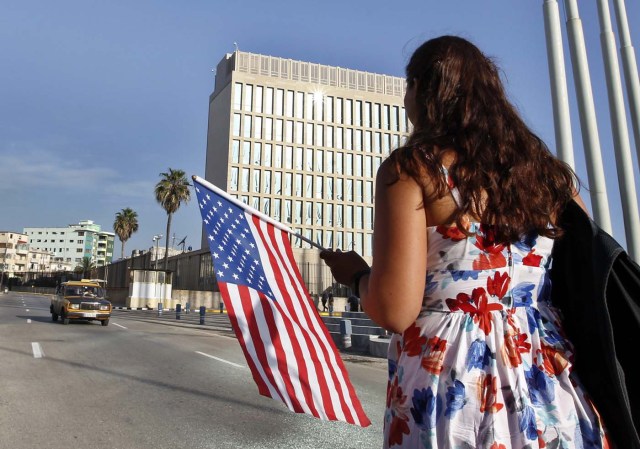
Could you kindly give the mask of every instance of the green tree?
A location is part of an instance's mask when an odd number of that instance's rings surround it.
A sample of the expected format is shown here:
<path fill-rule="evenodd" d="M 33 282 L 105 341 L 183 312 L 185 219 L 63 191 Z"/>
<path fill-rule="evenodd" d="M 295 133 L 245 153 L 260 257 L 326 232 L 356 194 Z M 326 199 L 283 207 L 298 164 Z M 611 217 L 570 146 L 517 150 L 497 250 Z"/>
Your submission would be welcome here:
<path fill-rule="evenodd" d="M 189 202 L 191 194 L 189 188 L 191 186 L 183 170 L 173 169 L 169 168 L 169 173 L 159 173 L 162 178 L 155 186 L 155 195 L 157 200 L 167 213 L 166 239 L 163 265 L 163 269 L 167 270 L 167 265 L 169 240 L 172 216 L 178 209 L 183 202 Z"/>
<path fill-rule="evenodd" d="M 90 276 L 92 270 L 96 267 L 95 263 L 92 261 L 91 257 L 85 256 L 82 260 L 81 262 L 74 270 L 75 273 L 82 273 L 82 278 L 87 278 L 87 272 Z"/>
<path fill-rule="evenodd" d="M 124 253 L 125 243 L 131 236 L 134 232 L 138 231 L 138 224 L 137 213 L 130 208 L 125 208 L 116 213 L 116 217 L 113 226 L 114 231 L 118 236 L 121 242 L 121 258 L 124 259 Z"/>

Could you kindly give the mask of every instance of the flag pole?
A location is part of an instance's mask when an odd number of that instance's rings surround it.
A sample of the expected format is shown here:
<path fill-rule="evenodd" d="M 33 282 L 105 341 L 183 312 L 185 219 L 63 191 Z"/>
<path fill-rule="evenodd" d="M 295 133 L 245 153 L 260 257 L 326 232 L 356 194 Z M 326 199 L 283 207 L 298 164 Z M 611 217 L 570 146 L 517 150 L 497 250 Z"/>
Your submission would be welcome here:
<path fill-rule="evenodd" d="M 202 178 L 196 175 L 192 175 L 193 181 L 200 183 L 239 207 L 251 214 L 254 215 L 280 229 L 321 250 L 327 250 L 324 247 L 316 243 L 291 229 L 291 228 L 280 222 L 270 217 L 256 209 L 246 204 Z"/>

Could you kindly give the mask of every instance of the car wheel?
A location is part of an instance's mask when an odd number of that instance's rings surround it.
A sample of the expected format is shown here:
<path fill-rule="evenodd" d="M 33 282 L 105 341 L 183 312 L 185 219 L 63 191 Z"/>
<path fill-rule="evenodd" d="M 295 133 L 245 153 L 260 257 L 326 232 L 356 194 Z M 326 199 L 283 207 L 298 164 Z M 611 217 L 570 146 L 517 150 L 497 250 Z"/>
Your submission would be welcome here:
<path fill-rule="evenodd" d="M 102 326 L 107 326 L 109 323 L 109 319 L 104 319 L 106 320 L 102 320 L 101 323 Z"/>
<path fill-rule="evenodd" d="M 58 314 L 57 314 L 53 312 L 52 311 L 51 316 L 53 322 L 57 322 L 58 318 Z"/>

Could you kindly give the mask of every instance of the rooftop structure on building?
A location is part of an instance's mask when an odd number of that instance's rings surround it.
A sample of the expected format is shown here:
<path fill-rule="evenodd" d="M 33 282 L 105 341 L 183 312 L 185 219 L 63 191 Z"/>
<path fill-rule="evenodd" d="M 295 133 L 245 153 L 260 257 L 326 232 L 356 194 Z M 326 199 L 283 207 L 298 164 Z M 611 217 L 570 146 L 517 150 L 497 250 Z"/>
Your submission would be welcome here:
<path fill-rule="evenodd" d="M 292 228 L 297 232 L 325 247 L 354 249 L 367 258 L 372 255 L 374 179 L 380 164 L 390 151 L 403 143 L 410 130 L 403 104 L 405 79 L 398 77 L 245 52 L 237 51 L 224 56 L 217 66 L 214 92 L 210 96 L 208 133 L 205 178 L 242 201 Z M 294 248 L 310 248 L 309 244 L 294 238 L 291 243 Z M 205 234 L 201 246 L 207 247 Z"/>

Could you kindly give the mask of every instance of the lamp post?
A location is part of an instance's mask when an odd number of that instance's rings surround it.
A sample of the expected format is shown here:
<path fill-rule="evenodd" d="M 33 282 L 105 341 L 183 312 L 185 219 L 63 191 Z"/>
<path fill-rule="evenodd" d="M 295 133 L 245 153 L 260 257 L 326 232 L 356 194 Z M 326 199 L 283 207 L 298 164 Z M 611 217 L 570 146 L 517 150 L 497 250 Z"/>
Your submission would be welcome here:
<path fill-rule="evenodd" d="M 154 268 L 154 269 L 157 268 L 158 250 L 159 241 L 163 236 L 162 234 L 158 234 L 153 236 L 153 239 L 152 239 L 155 245 L 155 253 L 153 262 Z"/>

